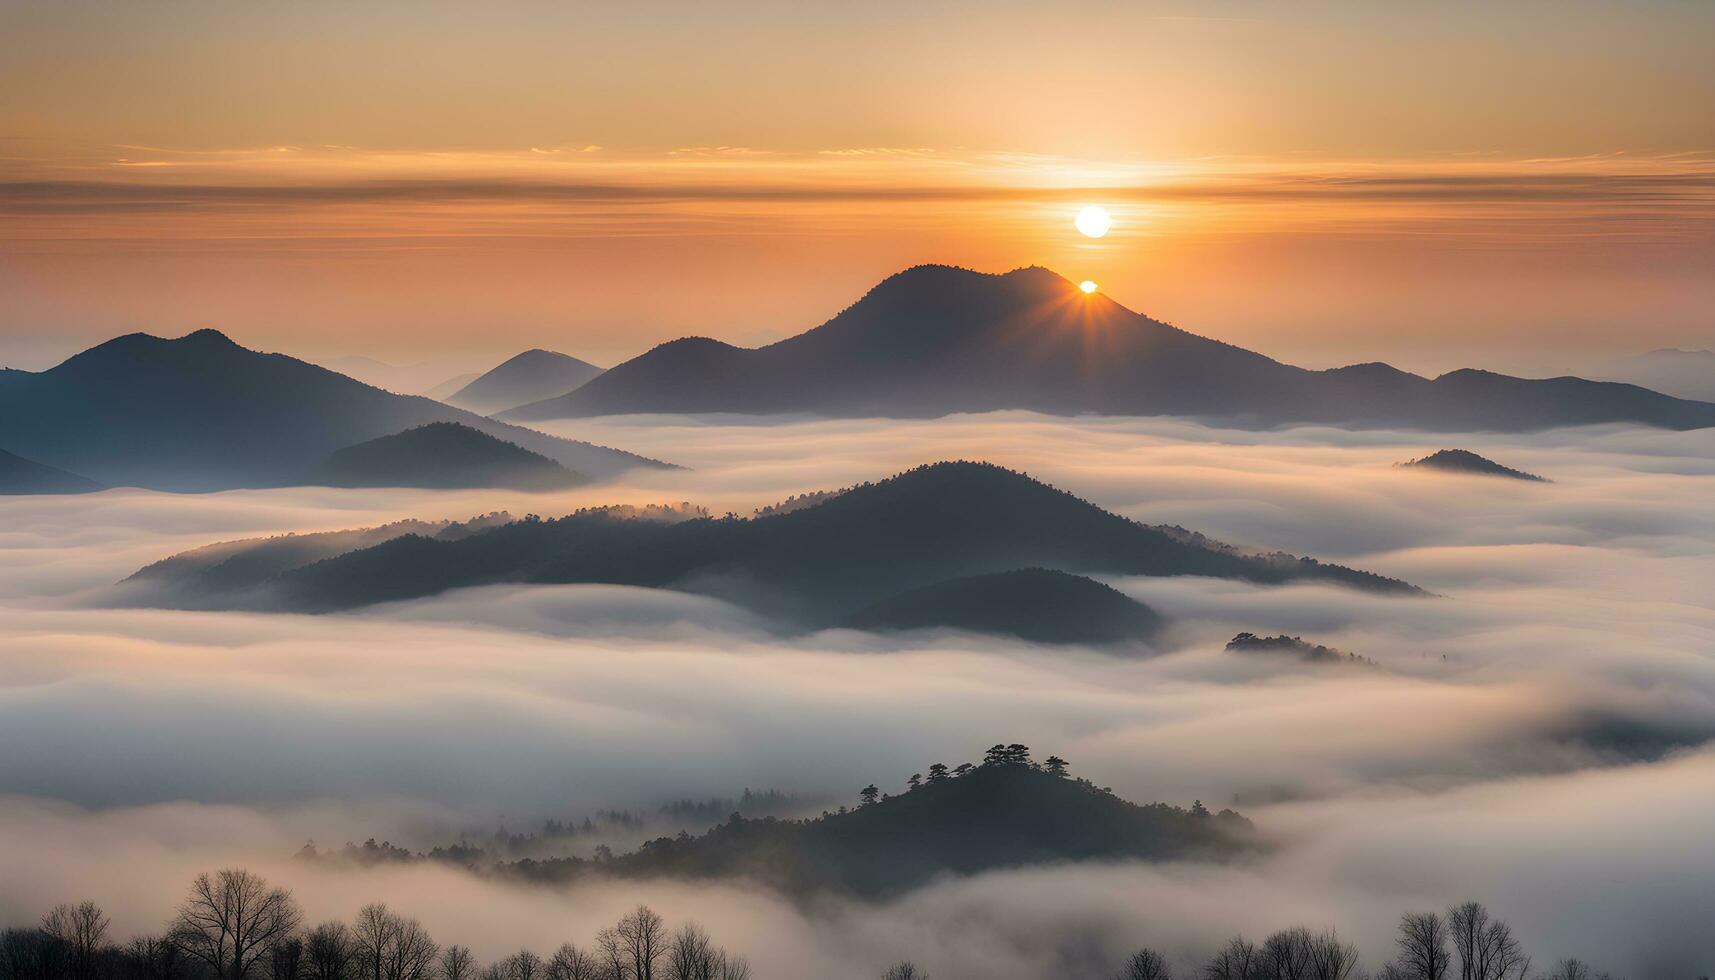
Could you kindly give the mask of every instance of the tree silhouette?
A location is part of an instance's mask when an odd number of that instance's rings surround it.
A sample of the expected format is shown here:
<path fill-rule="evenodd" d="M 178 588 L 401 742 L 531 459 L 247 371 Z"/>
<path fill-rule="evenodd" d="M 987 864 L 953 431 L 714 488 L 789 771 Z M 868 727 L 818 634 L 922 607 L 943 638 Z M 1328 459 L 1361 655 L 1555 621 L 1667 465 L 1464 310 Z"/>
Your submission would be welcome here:
<path fill-rule="evenodd" d="M 109 923 L 108 918 L 93 901 L 84 901 L 76 905 L 63 904 L 54 906 L 42 919 L 41 929 L 44 934 L 63 945 L 67 961 L 67 972 L 71 980 L 92 980 L 96 972 L 98 955 L 102 948 Z"/>
<path fill-rule="evenodd" d="M 205 963 L 222 980 L 244 980 L 275 941 L 286 938 L 296 929 L 300 915 L 297 904 L 287 890 L 269 887 L 263 878 L 243 869 L 223 869 L 212 876 L 203 873 L 195 879 L 189 896 L 181 908 L 172 933 L 187 955 Z"/>
<path fill-rule="evenodd" d="M 357 953 L 355 941 L 345 923 L 335 921 L 321 924 L 309 932 L 305 939 L 305 955 L 308 980 L 347 980 Z M 468 976 L 448 980 L 471 980 Z"/>
<path fill-rule="evenodd" d="M 1506 922 L 1494 919 L 1479 902 L 1467 902 L 1449 909 L 1446 920 L 1459 962 L 1461 980 L 1526 980 L 1531 962 Z"/>
<path fill-rule="evenodd" d="M 932 784 L 941 782 L 949 778 L 949 772 L 948 767 L 944 764 L 938 762 L 931 765 L 928 770 L 927 781 Z"/>
<path fill-rule="evenodd" d="M 1236 936 L 1218 950 L 1205 966 L 1203 973 L 1204 980 L 1262 980 L 1263 975 L 1261 958 L 1257 946 L 1240 936 Z"/>
<path fill-rule="evenodd" d="M 1044 762 L 1044 770 L 1053 775 L 1059 777 L 1063 777 L 1067 775 L 1068 767 L 1068 763 L 1063 759 L 1056 755 L 1052 755 Z"/>
<path fill-rule="evenodd" d="M 860 806 L 869 806 L 874 804 L 878 801 L 879 793 L 879 789 L 875 784 L 871 784 L 860 790 Z"/>
<path fill-rule="evenodd" d="M 1132 954 L 1115 976 L 1113 980 L 1172 980 L 1170 967 L 1166 959 L 1155 950 L 1145 947 Z"/>
<path fill-rule="evenodd" d="M 1397 964 L 1400 975 L 1409 980 L 1444 980 L 1450 967 L 1450 959 L 1447 947 L 1448 934 L 1446 925 L 1439 915 L 1432 913 L 1407 913 L 1401 917 L 1397 942 L 1399 953 Z"/>
<path fill-rule="evenodd" d="M 454 944 L 446 947 L 441 954 L 439 968 L 439 980 L 473 980 L 476 972 L 474 959 L 468 947 Z"/>
<path fill-rule="evenodd" d="M 647 906 L 639 905 L 633 912 L 621 919 L 615 929 L 622 948 L 630 960 L 633 980 L 654 980 L 657 962 L 665 952 L 666 934 L 662 918 Z"/>

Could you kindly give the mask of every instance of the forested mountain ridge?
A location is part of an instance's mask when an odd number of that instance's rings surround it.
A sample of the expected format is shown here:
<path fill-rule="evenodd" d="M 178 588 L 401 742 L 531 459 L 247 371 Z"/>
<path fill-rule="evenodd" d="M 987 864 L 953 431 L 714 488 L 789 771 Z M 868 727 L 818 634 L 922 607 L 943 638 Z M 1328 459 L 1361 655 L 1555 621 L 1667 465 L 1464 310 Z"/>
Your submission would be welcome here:
<path fill-rule="evenodd" d="M 434 594 L 451 588 L 506 583 L 592 583 L 676 588 L 719 595 L 763 611 L 812 624 L 834 625 L 866 606 L 898 593 L 952 579 L 1036 567 L 1079 574 L 1215 576 L 1271 584 L 1307 579 L 1396 594 L 1421 594 L 1419 589 L 1397 579 L 1290 555 L 1249 553 L 1179 529 L 1151 527 L 1112 513 L 1020 473 L 986 463 L 947 462 L 922 466 L 888 479 L 850 489 L 808 507 L 764 517 L 638 522 L 605 510 L 586 510 L 558 519 L 527 518 L 453 540 L 409 534 L 286 571 L 268 581 L 272 608 L 330 611 Z"/>

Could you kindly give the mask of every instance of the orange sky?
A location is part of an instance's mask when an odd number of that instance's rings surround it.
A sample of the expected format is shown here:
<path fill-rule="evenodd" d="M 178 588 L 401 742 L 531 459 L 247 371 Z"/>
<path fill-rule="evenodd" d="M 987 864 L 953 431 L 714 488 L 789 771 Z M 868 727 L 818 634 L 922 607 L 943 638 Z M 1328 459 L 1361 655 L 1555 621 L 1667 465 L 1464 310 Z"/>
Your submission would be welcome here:
<path fill-rule="evenodd" d="M 217 326 L 252 345 L 304 354 L 484 364 L 528 346 L 548 346 L 607 364 L 687 332 L 758 344 L 805 328 L 835 313 L 882 276 L 923 260 L 994 270 L 1041 263 L 1179 325 L 1312 366 L 1382 358 L 1427 371 L 1468 363 L 1554 370 L 1615 351 L 1715 344 L 1715 4 L 1670 2 L 1397 5 L 1329 3 L 1038 4 L 874 3 L 822 11 L 803 4 L 478 4 L 13 4 L 0 9 L 0 362 L 36 368 L 116 332 Z M 1082 239 L 1069 221 L 1084 203 L 1108 206 L 1117 222 L 1106 239 Z"/>

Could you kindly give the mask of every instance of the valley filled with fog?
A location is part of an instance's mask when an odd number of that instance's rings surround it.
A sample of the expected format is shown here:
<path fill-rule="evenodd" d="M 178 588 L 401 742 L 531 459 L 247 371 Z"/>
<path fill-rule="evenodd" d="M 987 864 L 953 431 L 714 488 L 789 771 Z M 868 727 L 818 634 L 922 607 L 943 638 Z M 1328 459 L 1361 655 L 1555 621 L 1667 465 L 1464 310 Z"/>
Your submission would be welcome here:
<path fill-rule="evenodd" d="M 183 495 L 130 489 L 9 499 L 0 545 L 0 858 L 15 886 L 0 892 L 0 919 L 26 921 L 51 904 L 90 897 L 111 910 L 118 933 L 156 929 L 197 872 L 241 863 L 294 890 L 309 918 L 343 917 L 379 899 L 490 958 L 584 934 L 645 901 L 672 920 L 697 919 L 767 976 L 868 977 L 907 956 L 936 976 L 1034 977 L 1103 967 L 1144 943 L 1192 965 L 1236 931 L 1336 927 L 1374 967 L 1390 956 L 1399 912 L 1486 901 L 1544 961 L 1570 955 L 1649 977 L 1706 965 L 1715 768 L 1715 429 L 1674 432 L 1617 426 L 1494 436 L 1299 428 L 1257 433 L 1168 420 L 998 413 L 916 421 L 634 416 L 541 423 L 544 431 L 680 464 L 559 491 L 284 488 Z M 1048 646 L 945 630 L 888 633 L 793 629 L 727 599 L 744 584 L 710 582 L 697 593 L 607 585 L 492 585 L 324 615 L 127 608 L 115 584 L 152 561 L 215 541 L 505 513 L 553 517 L 598 504 L 688 504 L 745 516 L 801 493 L 845 488 L 945 458 L 997 462 L 1144 524 L 1181 526 L 1246 548 L 1306 555 L 1410 582 L 1432 595 L 1375 594 L 1323 583 L 1097 575 L 1167 620 L 1145 647 Z M 654 815 L 663 804 L 778 789 L 801 816 L 854 803 L 866 783 L 895 794 L 933 762 L 975 762 L 994 743 L 1020 742 L 1126 799 L 1235 808 L 1253 821 L 1265 846 L 1227 861 L 1075 862 L 942 879 L 887 899 L 793 898 L 741 881 L 585 881 L 528 887 L 434 863 L 362 865 L 293 859 L 308 841 L 325 850 L 373 837 L 415 850 L 619 810 Z M 1551 481 L 1539 483 L 1395 467 L 1449 446 L 1468 449 Z M 1356 657 L 1327 663 L 1225 648 L 1242 633 L 1293 635 Z M 666 827 L 609 825 L 567 847 L 630 849 Z"/>

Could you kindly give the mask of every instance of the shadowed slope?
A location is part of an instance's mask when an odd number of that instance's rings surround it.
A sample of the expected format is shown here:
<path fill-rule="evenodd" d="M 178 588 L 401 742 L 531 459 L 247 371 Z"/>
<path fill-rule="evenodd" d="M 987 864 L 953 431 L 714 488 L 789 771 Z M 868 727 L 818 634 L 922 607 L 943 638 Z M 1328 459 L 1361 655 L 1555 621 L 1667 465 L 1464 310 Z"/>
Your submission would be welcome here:
<path fill-rule="evenodd" d="M 581 479 L 552 460 L 458 423 L 436 422 L 338 450 L 311 471 L 306 482 L 337 487 L 408 487 L 438 489 L 475 488 L 503 488 L 525 490 L 552 490 L 576 485 Z"/>
<path fill-rule="evenodd" d="M 435 421 L 456 421 L 545 456 L 591 479 L 609 478 L 633 467 L 665 465 L 636 455 L 503 424 L 423 397 L 396 395 L 288 356 L 246 350 L 216 331 L 202 330 L 171 341 L 139 333 L 121 337 L 77 355 L 46 372 L 0 372 L 0 444 L 44 463 L 82 473 L 108 484 L 195 491 L 236 487 L 291 485 L 332 450 Z"/>
<path fill-rule="evenodd" d="M 1149 639 L 1162 625 L 1162 619 L 1149 607 L 1108 586 L 1085 577 L 1038 567 L 955 579 L 926 586 L 881 600 L 851 617 L 847 625 L 864 630 L 898 630 L 944 628 L 1011 636 L 1033 642 L 1106 644 Z"/>
<path fill-rule="evenodd" d="M 533 348 L 517 355 L 475 379 L 443 400 L 450 404 L 486 415 L 569 392 L 602 373 L 602 369 L 569 355 Z"/>
<path fill-rule="evenodd" d="M 792 338 L 751 351 L 701 337 L 663 344 L 563 396 L 521 406 L 501 416 L 519 420 L 656 412 L 812 413 L 839 416 L 907 417 L 1024 408 L 1058 414 L 1182 415 L 1264 425 L 1295 422 L 1479 430 L 1522 430 L 1618 420 L 1680 429 L 1715 425 L 1715 404 L 1684 401 L 1628 385 L 1564 378 L 1536 381 L 1466 369 L 1431 380 L 1378 364 L 1311 372 L 1147 318 L 1040 267 L 992 275 L 943 266 L 920 266 L 890 277 L 829 322 Z"/>
<path fill-rule="evenodd" d="M 69 472 L 33 461 L 0 449 L 0 495 L 57 494 L 77 494 L 98 491 L 104 488 L 100 484 Z"/>

